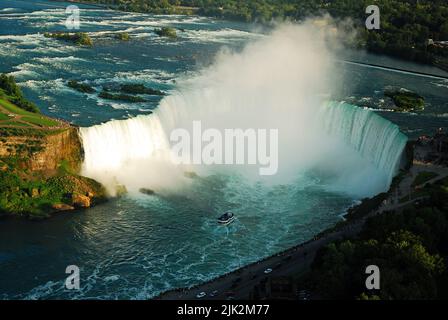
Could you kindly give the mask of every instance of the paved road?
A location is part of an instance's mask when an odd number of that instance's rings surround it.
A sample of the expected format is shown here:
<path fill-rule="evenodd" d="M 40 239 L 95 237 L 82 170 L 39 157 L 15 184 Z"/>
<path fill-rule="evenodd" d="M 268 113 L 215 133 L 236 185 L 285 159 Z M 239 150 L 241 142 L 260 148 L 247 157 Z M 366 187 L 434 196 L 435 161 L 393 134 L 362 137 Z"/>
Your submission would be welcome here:
<path fill-rule="evenodd" d="M 401 203 L 398 201 L 413 191 L 412 183 L 419 172 L 425 171 L 436 172 L 438 176 L 428 181 L 419 187 L 435 182 L 448 176 L 448 168 L 431 165 L 422 164 L 417 162 L 413 166 L 407 176 L 404 177 L 397 188 L 397 191 L 392 193 L 382 206 L 358 220 L 354 221 L 334 232 L 325 235 L 318 239 L 314 239 L 308 242 L 271 257 L 259 262 L 252 264 L 221 277 L 190 289 L 187 288 L 175 291 L 169 291 L 161 295 L 156 299 L 176 300 L 180 299 L 189 300 L 198 299 L 196 294 L 204 292 L 208 295 L 201 299 L 226 299 L 231 292 L 234 299 L 248 299 L 253 288 L 256 285 L 263 279 L 269 276 L 281 276 L 301 273 L 307 271 L 313 260 L 317 251 L 324 246 L 335 240 L 342 239 L 346 237 L 352 237 L 358 234 L 361 230 L 366 220 L 371 217 L 387 211 L 398 210 L 426 197 L 415 198 Z M 269 268 L 273 270 L 268 275 L 264 272 Z M 209 295 L 214 291 L 217 292 L 214 296 Z"/>

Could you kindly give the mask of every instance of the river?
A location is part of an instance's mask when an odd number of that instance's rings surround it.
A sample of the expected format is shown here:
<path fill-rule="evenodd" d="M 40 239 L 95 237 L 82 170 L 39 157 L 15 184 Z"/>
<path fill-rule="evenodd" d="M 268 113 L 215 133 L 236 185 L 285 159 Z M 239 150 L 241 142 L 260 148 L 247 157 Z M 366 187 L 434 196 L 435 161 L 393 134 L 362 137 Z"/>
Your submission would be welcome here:
<path fill-rule="evenodd" d="M 15 219 L 0 221 L 0 299 L 148 299 L 165 290 L 193 285 L 217 276 L 310 239 L 316 234 L 338 222 L 347 208 L 360 199 L 360 195 L 329 187 L 325 179 L 314 172 L 302 172 L 289 183 L 270 184 L 248 181 L 237 175 L 213 174 L 191 182 L 179 192 L 161 192 L 159 196 L 149 197 L 136 192 L 85 211 L 59 215 L 46 221 L 34 222 Z M 250 42 L 265 37 L 268 30 L 256 25 L 192 16 L 172 16 L 117 12 L 81 5 L 81 31 L 89 32 L 95 43 L 94 48 L 82 48 L 42 37 L 45 31 L 64 31 L 66 2 L 4 0 L 0 4 L 0 71 L 14 75 L 27 97 L 38 105 L 44 114 L 57 117 L 86 128 L 112 120 L 122 120 L 148 115 L 159 107 L 164 98 L 152 96 L 144 103 L 113 102 L 99 98 L 97 93 L 84 95 L 64 85 L 69 78 L 84 81 L 97 88 L 113 83 L 141 83 L 175 96 L 180 82 L 193 77 L 201 70 L 213 64 L 216 54 L 224 49 L 238 53 Z M 344 80 L 339 100 L 356 100 L 358 105 L 376 109 L 374 104 L 381 100 L 384 88 L 391 85 L 413 90 L 424 96 L 427 104 L 425 111 L 417 114 L 376 111 L 380 115 L 398 125 L 401 131 L 409 137 L 433 133 L 438 127 L 447 127 L 448 111 L 448 80 L 432 78 L 335 61 L 338 76 Z M 444 76 L 448 74 L 435 68 L 358 52 L 345 52 L 339 59 L 370 63 Z M 64 286 L 67 265 L 78 265 L 81 271 L 81 290 L 67 290 Z M 155 28 L 168 25 L 178 28 L 178 39 L 174 41 L 159 37 L 153 32 Z M 237 221 L 227 228 L 216 225 L 216 217 L 228 209 L 237 213 Z M 124 43 L 111 37 L 110 32 L 129 32 L 132 40 Z M 379 128 L 390 128 L 388 124 L 380 124 Z"/>

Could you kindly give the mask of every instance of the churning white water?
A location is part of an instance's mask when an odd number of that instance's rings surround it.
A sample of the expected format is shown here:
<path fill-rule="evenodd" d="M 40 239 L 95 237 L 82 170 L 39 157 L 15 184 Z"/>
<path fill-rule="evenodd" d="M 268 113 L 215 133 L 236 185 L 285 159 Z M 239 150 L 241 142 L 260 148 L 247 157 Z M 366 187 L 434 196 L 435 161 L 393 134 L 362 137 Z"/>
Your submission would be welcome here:
<path fill-rule="evenodd" d="M 346 193 L 357 197 L 369 196 L 387 189 L 396 171 L 406 140 L 395 125 L 370 111 L 345 104 L 327 103 L 325 97 L 338 89 L 332 78 L 331 54 L 327 46 L 328 34 L 309 24 L 298 26 L 289 25 L 280 27 L 270 35 L 247 46 L 241 53 L 223 52 L 216 58 L 215 63 L 190 80 L 183 81 L 178 87 L 178 91 L 163 99 L 159 107 L 153 114 L 126 120 L 118 120 L 80 130 L 85 152 L 83 173 L 105 184 L 112 193 L 116 185 L 123 184 L 131 191 L 144 187 L 155 189 L 174 189 L 183 187 L 189 182 L 182 174 L 186 171 L 195 171 L 202 175 L 218 173 L 237 174 L 272 184 L 291 183 L 299 174 L 314 172 L 328 189 Z M 224 165 L 184 167 L 174 165 L 169 138 L 173 129 L 184 128 L 191 132 L 193 121 L 199 121 L 207 128 L 222 130 L 234 128 L 250 129 L 277 129 L 279 133 L 278 150 L 279 171 L 275 176 L 261 177 L 257 175 L 258 167 L 247 165 Z"/>

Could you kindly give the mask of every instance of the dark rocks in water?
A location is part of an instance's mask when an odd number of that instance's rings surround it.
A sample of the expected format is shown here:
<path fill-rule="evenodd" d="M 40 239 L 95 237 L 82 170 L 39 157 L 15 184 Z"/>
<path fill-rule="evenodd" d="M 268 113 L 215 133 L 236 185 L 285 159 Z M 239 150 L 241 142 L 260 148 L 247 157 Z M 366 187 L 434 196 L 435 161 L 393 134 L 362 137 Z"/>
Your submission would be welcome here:
<path fill-rule="evenodd" d="M 52 204 L 52 209 L 56 211 L 56 212 L 69 211 L 76 209 L 73 206 L 63 203 Z"/>
<path fill-rule="evenodd" d="M 123 94 L 114 94 L 107 91 L 102 91 L 98 96 L 101 98 L 111 100 L 115 100 L 129 102 L 146 102 L 146 100 L 138 96 L 134 96 Z"/>
<path fill-rule="evenodd" d="M 70 80 L 69 82 L 68 80 L 67 86 L 80 92 L 85 93 L 92 93 L 96 92 L 94 88 L 89 85 L 82 83 L 79 82 L 75 80 Z"/>
<path fill-rule="evenodd" d="M 111 100 L 116 100 L 135 103 L 142 102 L 146 102 L 147 100 L 137 95 L 141 94 L 162 96 L 166 94 L 159 90 L 154 89 L 147 87 L 143 84 L 125 84 L 113 83 L 103 84 L 103 91 L 99 95 L 100 98 Z"/>
<path fill-rule="evenodd" d="M 175 29 L 171 27 L 163 27 L 159 29 L 157 29 L 154 31 L 158 36 L 163 37 L 167 37 L 173 39 L 177 38 L 177 34 L 176 29 Z"/>
<path fill-rule="evenodd" d="M 150 189 L 145 188 L 141 188 L 140 187 L 139 192 L 146 195 L 154 195 L 155 193 L 156 192 Z"/>
<path fill-rule="evenodd" d="M 162 91 L 146 87 L 144 84 L 122 84 L 120 88 L 120 91 L 124 93 L 131 94 L 139 94 L 158 95 L 165 95 Z"/>
<path fill-rule="evenodd" d="M 73 194 L 72 197 L 72 202 L 74 207 L 77 208 L 89 208 L 91 205 L 91 199 L 89 196 L 85 195 L 77 194 Z"/>

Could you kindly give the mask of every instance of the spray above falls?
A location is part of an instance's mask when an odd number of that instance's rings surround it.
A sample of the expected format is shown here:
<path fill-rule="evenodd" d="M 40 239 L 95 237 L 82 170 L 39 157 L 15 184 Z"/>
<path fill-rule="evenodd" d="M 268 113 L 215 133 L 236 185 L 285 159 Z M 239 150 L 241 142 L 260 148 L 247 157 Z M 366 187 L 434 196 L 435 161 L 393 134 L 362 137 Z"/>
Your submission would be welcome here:
<path fill-rule="evenodd" d="M 358 196 L 370 196 L 387 189 L 397 169 L 406 139 L 395 125 L 370 111 L 345 104 L 327 103 L 328 97 L 338 90 L 333 77 L 334 73 L 331 53 L 327 46 L 328 34 L 311 23 L 300 25 L 285 25 L 278 28 L 271 34 L 249 44 L 240 52 L 221 51 L 214 63 L 191 78 L 180 82 L 176 91 L 164 98 L 153 114 L 126 120 L 114 120 L 104 124 L 80 129 L 85 152 L 83 174 L 96 179 L 106 185 L 113 194 L 114 185 L 123 184 L 131 191 L 144 187 L 155 189 L 171 189 L 182 188 L 188 184 L 183 174 L 186 171 L 194 171 L 204 176 L 212 174 L 239 174 L 253 180 L 273 184 L 288 184 L 305 174 L 315 175 L 325 188 Z M 203 128 L 212 128 L 222 132 L 229 128 L 278 130 L 278 173 L 274 176 L 260 177 L 256 167 L 249 165 L 202 165 L 180 166 L 174 164 L 170 138 L 171 132 L 179 127 L 191 132 L 194 121 L 200 121 Z"/>

